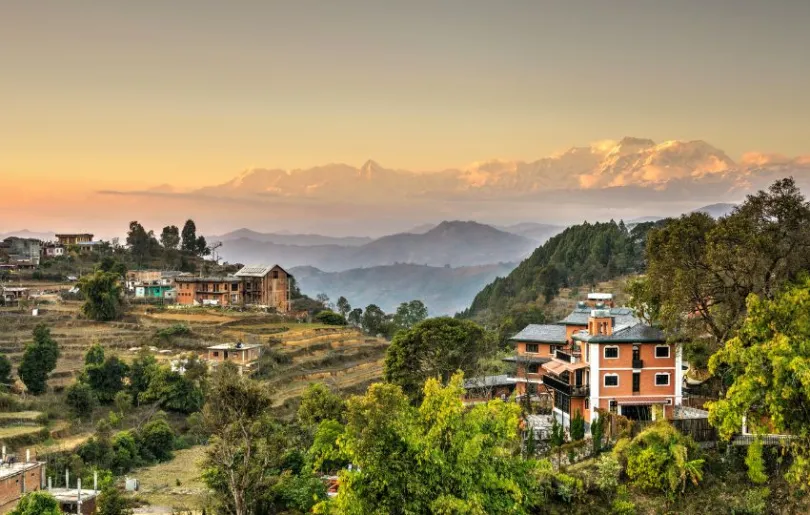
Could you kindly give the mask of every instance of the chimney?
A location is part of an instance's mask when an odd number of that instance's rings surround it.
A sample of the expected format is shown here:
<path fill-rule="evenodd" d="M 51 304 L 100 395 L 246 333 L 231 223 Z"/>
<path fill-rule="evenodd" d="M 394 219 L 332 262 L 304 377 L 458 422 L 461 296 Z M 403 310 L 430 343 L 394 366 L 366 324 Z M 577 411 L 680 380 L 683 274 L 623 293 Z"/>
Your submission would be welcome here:
<path fill-rule="evenodd" d="M 613 320 L 608 309 L 595 309 L 591 311 L 588 323 L 588 331 L 591 336 L 604 335 L 604 336 L 611 335 L 613 331 Z"/>

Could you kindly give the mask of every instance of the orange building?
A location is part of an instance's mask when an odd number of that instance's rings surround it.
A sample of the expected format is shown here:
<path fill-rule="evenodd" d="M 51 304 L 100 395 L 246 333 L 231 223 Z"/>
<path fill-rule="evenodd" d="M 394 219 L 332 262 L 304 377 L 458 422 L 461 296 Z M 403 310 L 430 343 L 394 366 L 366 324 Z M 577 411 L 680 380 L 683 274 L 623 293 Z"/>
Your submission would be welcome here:
<path fill-rule="evenodd" d="M 5 455 L 5 446 L 3 446 L 4 454 L 0 463 L 0 513 L 4 513 L 16 501 L 26 493 L 38 490 L 44 487 L 45 471 L 45 463 L 37 461 L 31 461 L 29 453 L 25 462 L 16 462 L 11 458 Z"/>
<path fill-rule="evenodd" d="M 217 306 L 240 305 L 254 305 L 275 308 L 280 312 L 288 312 L 291 306 L 290 293 L 292 276 L 279 266 L 253 265 L 244 267 L 234 275 L 203 277 L 188 275 L 177 276 L 174 280 L 177 287 L 177 302 L 182 305 L 206 305 Z"/>
<path fill-rule="evenodd" d="M 190 276 L 179 276 L 175 278 L 178 305 L 202 305 L 219 306 L 242 305 L 241 284 L 240 279 L 234 276 L 210 277 L 202 277 Z"/>
<path fill-rule="evenodd" d="M 89 243 L 93 242 L 94 235 L 89 233 L 81 233 L 77 234 L 55 234 L 59 244 L 65 246 L 72 245 L 76 245 L 84 243 Z"/>

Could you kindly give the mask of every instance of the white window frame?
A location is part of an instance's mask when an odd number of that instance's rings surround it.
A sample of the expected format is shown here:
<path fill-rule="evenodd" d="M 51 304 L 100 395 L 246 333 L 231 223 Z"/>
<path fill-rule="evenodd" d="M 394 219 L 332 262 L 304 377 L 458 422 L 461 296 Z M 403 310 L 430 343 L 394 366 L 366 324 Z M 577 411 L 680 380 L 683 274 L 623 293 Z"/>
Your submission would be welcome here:
<path fill-rule="evenodd" d="M 620 353 L 619 346 L 613 345 L 609 346 L 607 346 L 603 347 L 603 358 L 606 359 L 619 359 L 620 357 Z M 615 348 L 617 352 L 617 353 L 616 357 L 608 357 L 606 354 L 607 349 L 613 349 Z"/>
<path fill-rule="evenodd" d="M 606 388 L 610 388 L 619 387 L 620 382 L 619 375 L 620 374 L 612 373 L 608 373 L 603 375 L 603 386 Z M 615 377 L 616 379 L 616 384 L 614 385 L 608 385 L 606 381 L 607 377 Z"/>
<path fill-rule="evenodd" d="M 668 345 L 656 345 L 655 350 L 655 355 L 654 355 L 656 359 L 668 359 L 671 357 L 671 353 L 670 346 Z M 667 350 L 667 356 L 658 356 L 658 349 L 660 348 L 666 348 Z"/>
<path fill-rule="evenodd" d="M 662 387 L 671 385 L 671 374 L 667 372 L 663 373 L 656 373 L 655 376 L 655 386 Z M 658 377 L 660 376 L 666 376 L 667 378 L 667 383 L 665 384 L 659 384 L 658 381 Z"/>

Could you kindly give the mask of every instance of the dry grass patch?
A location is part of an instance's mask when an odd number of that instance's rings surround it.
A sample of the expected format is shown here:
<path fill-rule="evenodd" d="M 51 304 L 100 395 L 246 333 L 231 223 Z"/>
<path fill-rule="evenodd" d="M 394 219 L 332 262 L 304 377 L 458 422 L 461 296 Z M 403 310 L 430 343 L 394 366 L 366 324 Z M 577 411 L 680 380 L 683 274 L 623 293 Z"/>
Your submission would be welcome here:
<path fill-rule="evenodd" d="M 201 471 L 200 464 L 205 456 L 206 447 L 201 446 L 174 452 L 175 456 L 171 461 L 140 469 L 128 475 L 139 480 L 141 490 L 132 496 L 153 506 L 162 506 L 174 508 L 199 509 L 205 506 L 205 501 L 209 491 L 200 478 Z"/>

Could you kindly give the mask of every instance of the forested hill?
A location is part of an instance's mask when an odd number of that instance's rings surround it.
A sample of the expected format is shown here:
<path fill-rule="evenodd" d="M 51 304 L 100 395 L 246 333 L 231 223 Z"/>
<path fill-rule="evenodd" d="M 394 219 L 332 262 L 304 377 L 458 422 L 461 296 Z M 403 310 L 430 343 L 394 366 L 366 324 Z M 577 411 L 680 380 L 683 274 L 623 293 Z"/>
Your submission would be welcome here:
<path fill-rule="evenodd" d="M 500 277 L 485 287 L 475 298 L 470 308 L 459 315 L 468 318 L 484 318 L 490 321 L 495 321 L 511 311 L 524 309 L 555 297 L 561 287 L 588 286 L 626 274 L 641 272 L 644 268 L 644 249 L 647 233 L 652 227 L 663 224 L 663 221 L 639 223 L 629 230 L 623 222 L 587 223 L 569 227 L 537 249 L 506 277 Z"/>

